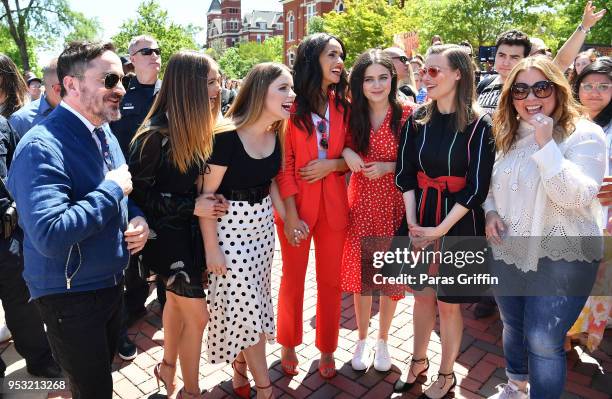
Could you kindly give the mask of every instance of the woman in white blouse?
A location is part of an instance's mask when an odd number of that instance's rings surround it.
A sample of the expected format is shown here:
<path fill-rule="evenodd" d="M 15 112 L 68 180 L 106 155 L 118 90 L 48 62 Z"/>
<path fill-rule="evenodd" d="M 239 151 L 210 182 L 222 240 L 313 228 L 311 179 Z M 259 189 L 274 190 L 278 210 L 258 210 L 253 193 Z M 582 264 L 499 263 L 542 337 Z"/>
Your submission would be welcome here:
<path fill-rule="evenodd" d="M 504 326 L 503 343 L 509 382 L 495 398 L 528 398 L 527 386 L 529 382 L 532 398 L 560 398 L 565 381 L 566 363 L 563 345 L 565 335 L 576 319 L 589 293 L 571 297 L 572 283 L 580 280 L 583 291 L 593 284 L 600 252 L 598 244 L 602 229 L 600 204 L 597 197 L 606 169 L 606 147 L 602 129 L 582 116 L 581 108 L 574 100 L 568 83 L 556 65 L 545 57 L 529 57 L 516 65 L 504 85 L 494 123 L 495 140 L 498 153 L 493 172 L 489 195 L 483 206 L 486 213 L 486 234 L 492 244 L 492 272 L 499 277 L 499 284 L 494 290 Z"/>

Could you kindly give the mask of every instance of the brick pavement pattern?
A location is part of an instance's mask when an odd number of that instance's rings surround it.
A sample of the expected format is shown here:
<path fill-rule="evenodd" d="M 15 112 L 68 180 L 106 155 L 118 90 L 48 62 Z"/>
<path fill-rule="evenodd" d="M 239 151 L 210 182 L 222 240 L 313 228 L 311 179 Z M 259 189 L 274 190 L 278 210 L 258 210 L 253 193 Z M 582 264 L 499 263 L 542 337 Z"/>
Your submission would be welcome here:
<path fill-rule="evenodd" d="M 402 396 L 392 393 L 393 382 L 406 370 L 412 347 L 413 333 L 412 320 L 413 300 L 408 296 L 400 302 L 389 336 L 389 349 L 394 365 L 389 373 L 380 373 L 371 368 L 366 372 L 359 373 L 352 370 L 350 363 L 357 334 L 352 295 L 343 295 L 339 346 L 336 354 L 337 376 L 329 381 L 322 380 L 317 370 L 319 353 L 314 344 L 315 336 L 314 325 L 316 305 L 316 279 L 314 271 L 314 254 L 312 253 L 307 277 L 304 307 L 304 344 L 296 348 L 300 362 L 299 374 L 291 379 L 283 375 L 280 365 L 280 344 L 269 345 L 267 349 L 270 375 L 277 398 L 360 398 L 364 399 L 393 397 L 416 398 L 422 393 L 418 386 Z M 462 306 L 464 321 L 464 333 L 461 352 L 455 367 L 458 383 L 454 393 L 456 398 L 484 398 L 497 392 L 495 387 L 505 381 L 503 353 L 501 343 L 502 325 L 497 315 L 476 321 L 472 314 L 472 306 Z M 148 305 L 148 314 L 129 330 L 129 335 L 138 347 L 139 354 L 135 360 L 126 362 L 116 357 L 113 369 L 114 399 L 165 398 L 164 387 L 159 393 L 153 371 L 154 365 L 162 360 L 163 336 L 160 307 L 153 290 Z M 606 399 L 612 397 L 612 331 L 609 330 L 599 349 L 591 355 L 578 346 L 567 355 L 568 375 L 563 399 L 587 398 L 592 399 Z M 200 369 L 200 387 L 206 391 L 204 398 L 233 398 L 231 381 L 232 371 L 231 366 L 211 365 L 206 361 L 204 341 Z M 26 375 L 25 366 L 10 342 L 0 345 L 1 354 L 9 366 L 7 376 Z M 440 361 L 439 323 L 437 324 L 429 347 L 428 356 L 431 363 L 429 378 L 435 377 Z M 275 304 L 281 275 L 280 251 L 277 244 L 274 258 L 272 284 Z M 377 302 L 375 299 L 369 337 L 376 340 L 378 321 Z M 17 398 L 70 398 L 69 392 L 55 392 L 48 395 L 13 396 Z M 176 369 L 180 378 L 180 367 Z M 253 399 L 256 393 L 252 388 Z"/>

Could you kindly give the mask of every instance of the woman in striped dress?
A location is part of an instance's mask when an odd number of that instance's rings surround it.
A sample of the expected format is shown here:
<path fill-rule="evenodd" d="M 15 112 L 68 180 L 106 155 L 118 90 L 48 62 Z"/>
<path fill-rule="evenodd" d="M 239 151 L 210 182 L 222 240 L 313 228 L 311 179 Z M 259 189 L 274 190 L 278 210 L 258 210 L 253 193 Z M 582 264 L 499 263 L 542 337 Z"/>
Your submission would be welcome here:
<path fill-rule="evenodd" d="M 491 122 L 488 116 L 480 116 L 476 103 L 472 64 L 466 51 L 457 45 L 440 45 L 430 48 L 422 74 L 431 102 L 419 109 L 409 120 L 401 138 L 396 171 L 396 183 L 403 194 L 406 210 L 403 235 L 408 232 L 414 243 L 422 248 L 431 240 L 444 236 L 484 236 L 485 219 L 481 205 L 487 196 L 494 159 L 494 148 L 491 137 Z M 460 304 L 476 302 L 479 298 L 455 292 L 450 296 L 442 293 L 442 286 L 412 287 L 419 292 L 415 297 L 414 316 L 414 349 L 406 380 L 400 379 L 395 385 L 395 391 L 405 392 L 422 379 L 430 365 L 426 356 L 431 333 L 435 325 L 437 304 L 440 315 L 440 329 L 442 352 L 438 376 L 423 394 L 423 398 L 442 398 L 456 385 L 453 366 L 459 351 L 463 327 Z M 452 275 L 457 269 L 454 264 L 441 263 L 438 276 Z"/>

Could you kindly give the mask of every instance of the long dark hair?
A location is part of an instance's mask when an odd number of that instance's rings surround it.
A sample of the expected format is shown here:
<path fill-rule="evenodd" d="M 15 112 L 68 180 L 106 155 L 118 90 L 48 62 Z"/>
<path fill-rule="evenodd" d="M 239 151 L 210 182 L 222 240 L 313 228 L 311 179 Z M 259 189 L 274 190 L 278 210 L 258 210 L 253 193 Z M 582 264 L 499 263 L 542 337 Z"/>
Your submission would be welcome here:
<path fill-rule="evenodd" d="M 291 117 L 293 122 L 301 129 L 307 131 L 310 136 L 314 131 L 314 126 L 312 122 L 311 113 L 317 111 L 323 103 L 327 101 L 327 93 L 322 93 L 321 88 L 323 77 L 323 72 L 318 58 L 330 40 L 335 39 L 340 44 L 343 53 L 342 58 L 346 55 L 344 44 L 339 38 L 325 33 L 318 33 L 305 37 L 298 47 L 296 58 L 293 68 L 294 90 L 297 96 L 295 100 L 296 106 L 295 114 Z M 347 72 L 343 69 L 339 83 L 329 88 L 335 92 L 335 104 L 337 108 L 347 110 L 349 105 L 345 95 L 348 85 Z M 347 112 L 343 112 L 346 118 Z"/>
<path fill-rule="evenodd" d="M 599 74 L 607 76 L 610 81 L 612 81 L 612 58 L 608 57 L 601 57 L 585 67 L 581 73 L 577 76 L 573 86 L 574 94 L 577 100 L 579 100 L 579 96 L 578 96 L 580 85 L 586 76 L 593 74 Z M 608 126 L 612 118 L 612 100 L 607 105 L 593 120 L 597 124 L 602 127 Z"/>
<path fill-rule="evenodd" d="M 0 54 L 0 90 L 6 97 L 4 104 L 0 104 L 2 111 L 1 115 L 7 118 L 26 104 L 28 100 L 28 91 L 26 82 L 13 61 L 7 56 L 1 53 Z"/>
<path fill-rule="evenodd" d="M 381 50 L 369 50 L 360 55 L 354 65 L 350 77 L 351 103 L 351 113 L 349 123 L 352 138 L 358 153 L 366 154 L 369 148 L 371 124 L 369 116 L 369 106 L 368 99 L 364 96 L 363 87 L 365 73 L 368 67 L 374 64 L 379 64 L 386 68 L 389 72 L 391 76 L 391 89 L 388 98 L 392 111 L 390 126 L 393 134 L 398 138 L 400 133 L 401 125 L 402 108 L 397 98 L 397 73 L 394 67 L 392 59 Z"/>

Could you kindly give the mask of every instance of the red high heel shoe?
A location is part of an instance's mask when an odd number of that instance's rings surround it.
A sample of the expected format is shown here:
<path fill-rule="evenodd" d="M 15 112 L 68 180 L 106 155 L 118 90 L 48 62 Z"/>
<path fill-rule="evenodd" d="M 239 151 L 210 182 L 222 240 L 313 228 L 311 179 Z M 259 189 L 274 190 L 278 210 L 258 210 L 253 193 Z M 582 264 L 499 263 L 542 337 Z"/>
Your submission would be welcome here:
<path fill-rule="evenodd" d="M 333 355 L 331 359 L 326 361 L 320 360 L 319 363 L 318 369 L 320 374 L 322 378 L 326 379 L 330 379 L 336 376 L 337 372 L 335 364 L 335 360 Z"/>
<path fill-rule="evenodd" d="M 244 385 L 239 387 L 233 387 L 233 390 L 235 394 L 241 398 L 245 399 L 249 399 L 250 397 L 250 390 L 251 392 L 250 382 L 248 382 Z M 236 359 L 232 363 L 232 367 L 235 372 L 239 375 L 244 378 L 248 381 L 248 376 L 244 374 L 243 374 L 237 369 L 235 365 L 236 363 L 241 364 L 246 364 L 246 362 L 240 361 Z"/>
<path fill-rule="evenodd" d="M 156 378 L 158 389 L 159 392 L 160 388 L 160 381 L 163 383 L 167 393 L 167 396 L 170 397 L 177 387 L 176 385 L 172 386 L 165 382 L 161 376 L 161 366 L 163 366 L 167 367 L 171 369 L 175 369 L 176 365 L 175 364 L 171 364 L 165 361 L 165 359 L 162 359 L 162 362 L 157 364 L 154 368 L 154 375 Z M 169 391 L 169 387 L 173 387 L 173 389 Z"/>
<path fill-rule="evenodd" d="M 298 361 L 292 361 L 285 359 L 281 356 L 281 367 L 283 371 L 286 376 L 296 376 L 299 374 L 297 370 L 298 366 Z"/>

